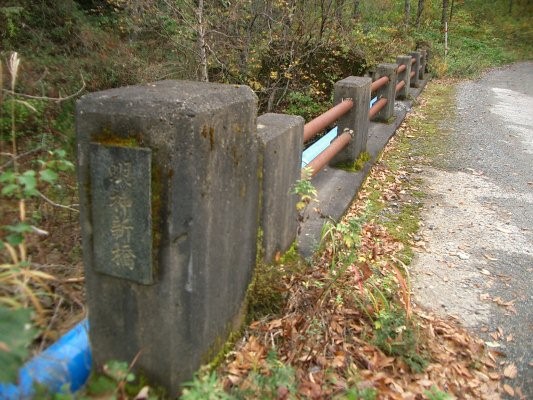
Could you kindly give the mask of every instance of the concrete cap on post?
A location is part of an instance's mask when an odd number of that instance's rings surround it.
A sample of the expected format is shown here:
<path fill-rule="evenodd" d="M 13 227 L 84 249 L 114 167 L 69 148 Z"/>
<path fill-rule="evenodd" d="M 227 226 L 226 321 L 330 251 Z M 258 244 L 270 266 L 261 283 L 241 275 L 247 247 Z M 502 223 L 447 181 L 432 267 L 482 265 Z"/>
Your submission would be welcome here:
<path fill-rule="evenodd" d="M 414 57 L 415 61 L 412 65 L 411 71 L 416 73 L 411 77 L 411 87 L 419 88 L 419 72 L 421 64 L 421 53 L 418 51 L 410 53 L 413 59 Z"/>
<path fill-rule="evenodd" d="M 195 82 L 163 81 L 147 85 L 127 87 L 89 94 L 78 100 L 76 120 L 82 239 L 90 325 L 89 334 L 95 366 L 99 368 L 109 360 L 136 361 L 134 367 L 156 384 L 167 388 L 170 397 L 176 397 L 182 382 L 191 378 L 195 370 L 219 351 L 230 330 L 240 323 L 244 298 L 256 259 L 259 189 L 258 141 L 256 134 L 257 98 L 249 87 Z"/>
<path fill-rule="evenodd" d="M 427 50 L 419 50 L 419 51 L 421 55 L 420 61 L 419 78 L 420 80 L 424 80 L 425 78 L 425 74 L 427 62 Z"/>
<path fill-rule="evenodd" d="M 397 64 L 388 63 L 386 64 L 379 64 L 376 69 L 375 80 L 385 76 L 389 78 L 389 82 L 376 91 L 376 95 L 378 99 L 383 98 L 387 98 L 387 104 L 379 112 L 374 119 L 378 121 L 388 122 L 393 117 L 396 94 L 397 72 Z"/>
<path fill-rule="evenodd" d="M 285 252 L 295 240 L 298 227 L 296 203 L 299 197 L 291 192 L 295 184 L 300 179 L 303 144 L 303 133 L 304 121 L 303 117 L 280 114 L 268 113 L 258 117 L 257 130 L 263 156 L 262 177 L 262 204 L 261 217 L 263 261 L 270 264 L 277 252 Z"/>
<path fill-rule="evenodd" d="M 397 75 L 397 82 L 405 81 L 405 85 L 398 91 L 396 93 L 396 97 L 399 99 L 406 99 L 409 95 L 410 82 L 411 64 L 412 56 L 397 56 L 397 62 L 398 66 L 405 65 L 405 70 Z"/>
<path fill-rule="evenodd" d="M 370 101 L 370 87 L 373 79 L 366 77 L 356 77 L 350 76 L 334 84 L 334 103 L 335 105 L 346 99 L 352 99 L 353 105 L 350 111 L 338 120 L 338 135 L 341 135 L 345 129 L 353 131 L 353 138 L 347 146 L 331 161 L 331 165 L 348 162 L 354 162 L 358 157 L 360 153 L 366 151 L 369 124 L 368 113 Z"/>

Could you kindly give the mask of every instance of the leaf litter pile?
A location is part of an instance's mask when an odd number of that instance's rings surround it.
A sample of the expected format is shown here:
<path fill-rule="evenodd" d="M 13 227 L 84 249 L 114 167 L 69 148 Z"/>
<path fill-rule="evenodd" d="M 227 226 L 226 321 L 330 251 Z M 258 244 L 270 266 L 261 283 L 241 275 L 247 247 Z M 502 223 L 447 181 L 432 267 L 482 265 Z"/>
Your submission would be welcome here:
<path fill-rule="evenodd" d="M 409 119 L 417 117 L 415 112 L 400 128 L 385 150 L 381 160 L 375 165 L 355 201 L 339 223 L 326 223 L 321 246 L 312 263 L 296 272 L 282 274 L 280 290 L 285 299 L 279 313 L 258 318 L 247 327 L 244 334 L 214 373 L 201 376 L 184 391 L 183 398 L 197 398 L 192 395 L 200 386 L 220 391 L 220 398 L 399 399 L 499 399 L 501 393 L 508 392 L 502 383 L 496 351 L 486 348 L 483 341 L 472 336 L 452 318 L 443 319 L 426 310 L 413 307 L 411 302 L 408 265 L 412 257 L 418 225 L 418 210 L 421 205 L 411 162 L 416 158 L 409 143 L 420 134 L 410 127 Z M 282 258 L 275 267 L 282 271 L 290 269 Z M 426 104 L 423 100 L 419 108 Z"/>

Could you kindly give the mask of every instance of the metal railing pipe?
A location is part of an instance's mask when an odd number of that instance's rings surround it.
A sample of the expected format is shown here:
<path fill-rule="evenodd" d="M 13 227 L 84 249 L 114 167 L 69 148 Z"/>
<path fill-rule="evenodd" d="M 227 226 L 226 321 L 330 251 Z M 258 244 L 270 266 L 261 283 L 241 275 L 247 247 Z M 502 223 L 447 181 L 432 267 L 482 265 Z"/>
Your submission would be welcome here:
<path fill-rule="evenodd" d="M 311 176 L 314 176 L 348 145 L 352 139 L 352 134 L 347 131 L 337 137 L 329 146 L 307 165 L 308 168 L 311 168 L 312 172 Z"/>
<path fill-rule="evenodd" d="M 304 142 L 309 140 L 318 134 L 324 129 L 330 125 L 351 110 L 354 104 L 352 99 L 346 99 L 319 116 L 304 125 Z"/>
<path fill-rule="evenodd" d="M 398 75 L 399 74 L 405 71 L 407 67 L 405 64 L 401 64 L 401 66 L 400 64 L 397 70 Z"/>
<path fill-rule="evenodd" d="M 396 86 L 395 91 L 397 92 L 404 88 L 405 86 L 405 80 L 404 82 L 403 80 L 399 82 Z"/>
<path fill-rule="evenodd" d="M 370 109 L 368 115 L 369 119 L 373 118 L 386 106 L 388 102 L 387 98 L 382 97 L 384 98 L 379 99 Z"/>
<path fill-rule="evenodd" d="M 382 76 L 382 77 L 378 79 L 371 84 L 371 92 L 373 93 L 375 92 L 389 83 L 390 80 L 388 76 Z"/>

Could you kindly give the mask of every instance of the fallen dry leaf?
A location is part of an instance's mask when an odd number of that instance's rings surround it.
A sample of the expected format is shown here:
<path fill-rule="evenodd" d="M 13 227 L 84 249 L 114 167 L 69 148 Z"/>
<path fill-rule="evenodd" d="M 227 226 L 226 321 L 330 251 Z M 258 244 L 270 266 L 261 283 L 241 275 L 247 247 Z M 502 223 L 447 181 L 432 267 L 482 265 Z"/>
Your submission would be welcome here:
<path fill-rule="evenodd" d="M 515 393 L 513 388 L 507 384 L 504 384 L 503 387 L 504 391 L 509 395 L 514 397 Z"/>
<path fill-rule="evenodd" d="M 503 374 L 504 372 L 504 376 L 510 379 L 512 379 L 516 378 L 518 371 L 516 365 L 513 363 L 509 363 L 505 368 Z"/>
<path fill-rule="evenodd" d="M 496 229 L 501 232 L 503 233 L 510 234 L 513 232 L 511 230 L 499 227 L 496 228 Z"/>
<path fill-rule="evenodd" d="M 498 372 L 498 359 L 502 353 L 486 347 L 506 339 L 502 328 L 493 331 L 494 342 L 486 344 L 462 328 L 457 320 L 450 317 L 443 318 L 417 306 L 411 306 L 409 288 L 404 284 L 404 269 L 399 256 L 405 247 L 377 218 L 357 224 L 359 245 L 349 264 L 339 265 L 338 251 L 353 253 L 354 243 L 345 244 L 345 235 L 332 231 L 332 239 L 325 242 L 323 250 L 317 254 L 313 265 L 304 272 L 285 276 L 279 286 L 285 289 L 283 295 L 287 300 L 282 313 L 253 322 L 246 330 L 245 337 L 228 356 L 227 360 L 218 368 L 226 389 L 237 387 L 247 391 L 257 386 L 253 371 L 272 376 L 272 366 L 288 366 L 294 373 L 296 393 L 283 386 L 277 387 L 277 392 L 270 393 L 270 398 L 331 399 L 343 394 L 349 388 L 374 388 L 379 398 L 397 400 L 426 398 L 424 393 L 433 386 L 446 389 L 448 393 L 456 398 L 489 400 L 501 398 L 503 375 Z M 372 338 L 376 330 L 375 317 L 381 307 L 368 299 L 368 279 L 390 276 L 397 289 L 397 304 L 411 311 L 410 323 L 414 325 L 419 336 L 416 351 L 431 363 L 422 373 L 413 373 L 403 357 L 386 354 L 374 345 Z M 340 224 L 349 224 L 354 218 L 360 221 L 367 212 L 367 201 L 375 189 L 380 191 L 379 202 L 387 209 L 395 209 L 411 202 L 409 186 L 413 184 L 407 177 L 410 173 L 408 168 L 401 168 L 396 173 L 389 170 L 386 163 L 378 162 Z M 425 243 L 421 233 L 409 236 L 412 248 L 423 247 Z M 467 260 L 469 247 L 464 244 L 455 256 Z M 494 301 L 508 308 L 515 304 L 498 298 Z M 276 363 L 272 365 L 267 354 L 276 353 Z M 459 260 L 456 265 L 441 259 L 450 268 L 459 268 Z M 492 300 L 489 294 L 481 294 L 481 300 Z M 406 326 L 396 329 L 400 339 Z M 397 141 L 392 137 L 391 146 Z M 401 274 L 395 273 L 397 267 Z"/>
<path fill-rule="evenodd" d="M 499 380 L 500 378 L 500 374 L 496 372 L 491 372 L 487 375 L 491 378 L 489 379 L 495 380 Z"/>

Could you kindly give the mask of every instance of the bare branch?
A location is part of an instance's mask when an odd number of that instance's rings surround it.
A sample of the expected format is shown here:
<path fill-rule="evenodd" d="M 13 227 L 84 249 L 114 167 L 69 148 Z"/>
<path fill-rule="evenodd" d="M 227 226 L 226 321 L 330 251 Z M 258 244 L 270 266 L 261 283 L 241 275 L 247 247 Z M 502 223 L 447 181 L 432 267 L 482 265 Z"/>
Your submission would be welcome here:
<path fill-rule="evenodd" d="M 0 153 L 1 156 L 11 157 L 12 159 L 0 166 L 0 171 L 4 169 L 10 165 L 14 162 L 19 159 L 38 152 L 43 150 L 43 146 L 40 146 L 33 149 L 23 153 L 15 156 L 11 153 L 3 153 L 5 152 Z"/>
<path fill-rule="evenodd" d="M 39 196 L 44 200 L 50 204 L 55 207 L 66 209 L 77 213 L 80 211 L 76 209 L 69 206 L 64 205 L 57 203 L 56 203 L 47 197 L 42 193 L 39 190 L 38 192 Z"/>
<path fill-rule="evenodd" d="M 83 74 L 80 74 L 82 81 L 82 86 L 79 90 L 72 94 L 65 97 L 58 97 L 36 96 L 16 92 L 12 90 L 2 89 L 2 91 L 11 95 L 14 96 L 32 99 L 51 101 L 59 103 L 60 102 L 65 101 L 78 96 L 84 91 L 86 87 L 86 83 L 83 78 Z"/>

